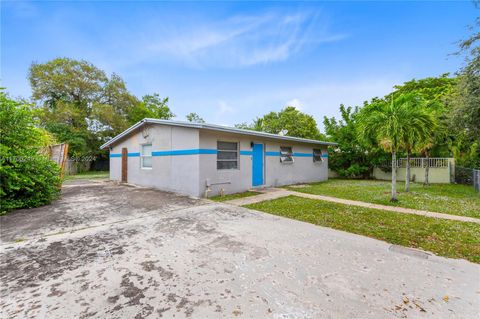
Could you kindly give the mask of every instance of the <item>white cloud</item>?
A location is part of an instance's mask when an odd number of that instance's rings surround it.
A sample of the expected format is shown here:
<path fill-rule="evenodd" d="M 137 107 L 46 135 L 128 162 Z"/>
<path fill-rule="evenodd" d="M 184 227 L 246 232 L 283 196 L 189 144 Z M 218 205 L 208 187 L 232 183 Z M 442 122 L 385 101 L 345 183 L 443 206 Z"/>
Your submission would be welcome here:
<path fill-rule="evenodd" d="M 304 109 L 304 105 L 299 99 L 295 98 L 295 99 L 290 100 L 285 103 L 285 106 L 292 106 L 296 108 L 298 110 L 302 110 Z"/>
<path fill-rule="evenodd" d="M 259 93 L 255 88 L 250 88 L 243 91 L 241 95 L 236 95 L 222 101 L 226 105 L 241 105 L 241 111 L 233 113 L 224 112 L 220 117 L 218 108 L 211 113 L 207 111 L 206 119 L 215 122 L 229 123 L 230 125 L 243 122 L 248 122 L 271 111 L 278 111 L 287 105 L 299 107 L 301 111 L 312 115 L 316 120 L 321 130 L 323 130 L 323 120 L 324 116 L 331 117 L 338 117 L 340 103 L 349 106 L 361 106 L 363 102 L 377 96 L 381 97 L 390 92 L 395 84 L 401 83 L 409 78 L 398 77 L 378 77 L 358 79 L 347 82 L 319 81 L 304 85 L 300 84 L 296 86 L 278 87 L 267 90 L 263 90 Z M 208 113 L 213 114 L 209 118 Z"/>
<path fill-rule="evenodd" d="M 283 61 L 299 53 L 309 45 L 339 41 L 346 37 L 342 34 L 334 34 L 328 30 L 326 19 L 321 17 L 319 13 L 310 13 L 284 14 L 276 12 L 270 12 L 265 14 L 248 16 L 234 16 L 221 21 L 200 21 L 194 24 L 188 24 L 182 27 L 170 28 L 163 26 L 151 26 L 151 30 L 157 30 L 156 35 L 142 40 L 140 44 L 135 46 L 143 52 L 136 57 L 142 59 L 165 58 L 178 61 L 187 65 L 198 68 L 209 67 L 239 67 Z"/>
<path fill-rule="evenodd" d="M 229 105 L 224 101 L 219 101 L 218 104 L 218 113 L 221 115 L 232 113 L 236 112 L 235 111 L 235 109 Z"/>

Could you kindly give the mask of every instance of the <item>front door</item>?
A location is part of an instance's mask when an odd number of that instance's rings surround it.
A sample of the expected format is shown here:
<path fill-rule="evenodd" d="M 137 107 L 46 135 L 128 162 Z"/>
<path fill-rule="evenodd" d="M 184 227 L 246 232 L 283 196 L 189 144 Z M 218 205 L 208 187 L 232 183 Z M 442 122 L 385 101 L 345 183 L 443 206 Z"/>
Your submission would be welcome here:
<path fill-rule="evenodd" d="M 126 183 L 128 180 L 127 175 L 128 177 L 128 153 L 127 148 L 122 148 L 122 159 L 121 164 L 122 162 L 121 173 L 121 181 Z"/>
<path fill-rule="evenodd" d="M 264 183 L 264 151 L 263 144 L 253 144 L 252 157 L 252 186 L 256 186 L 263 185 Z"/>

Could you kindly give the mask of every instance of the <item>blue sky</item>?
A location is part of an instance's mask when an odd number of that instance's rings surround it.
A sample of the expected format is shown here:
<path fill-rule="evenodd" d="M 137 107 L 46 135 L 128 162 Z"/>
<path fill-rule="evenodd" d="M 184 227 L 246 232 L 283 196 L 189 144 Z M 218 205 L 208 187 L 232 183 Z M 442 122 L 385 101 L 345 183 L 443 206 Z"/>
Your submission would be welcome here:
<path fill-rule="evenodd" d="M 339 104 L 358 105 L 374 96 L 383 96 L 395 85 L 411 79 L 439 75 L 446 72 L 454 72 L 463 64 L 463 58 L 449 55 L 457 50 L 456 42 L 469 34 L 468 28 L 480 11 L 470 2 L 244 2 L 164 2 L 146 1 L 136 2 L 110 1 L 82 2 L 78 1 L 36 2 L 2 1 L 1 16 L 1 82 L 12 96 L 30 97 L 30 88 L 26 77 L 32 61 L 45 62 L 56 57 L 68 57 L 87 60 L 109 73 L 115 72 L 125 80 L 130 91 L 138 96 L 155 92 L 170 97 L 170 106 L 180 121 L 191 111 L 200 114 L 207 122 L 230 125 L 251 120 L 272 110 L 277 111 L 287 105 L 293 105 L 315 117 L 320 127 L 324 116 L 337 116 Z"/>

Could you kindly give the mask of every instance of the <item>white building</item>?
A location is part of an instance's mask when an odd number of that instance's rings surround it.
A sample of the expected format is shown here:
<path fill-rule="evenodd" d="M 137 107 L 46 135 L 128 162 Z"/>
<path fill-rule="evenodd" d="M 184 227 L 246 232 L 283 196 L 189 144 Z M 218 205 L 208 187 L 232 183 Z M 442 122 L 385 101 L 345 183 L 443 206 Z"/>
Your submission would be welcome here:
<path fill-rule="evenodd" d="M 222 192 L 226 194 L 241 192 L 258 187 L 267 187 L 328 180 L 328 157 L 327 146 L 336 144 L 325 142 L 227 127 L 216 125 L 153 119 L 144 119 L 100 147 L 110 150 L 110 179 L 181 193 L 198 197 L 213 196 Z"/>

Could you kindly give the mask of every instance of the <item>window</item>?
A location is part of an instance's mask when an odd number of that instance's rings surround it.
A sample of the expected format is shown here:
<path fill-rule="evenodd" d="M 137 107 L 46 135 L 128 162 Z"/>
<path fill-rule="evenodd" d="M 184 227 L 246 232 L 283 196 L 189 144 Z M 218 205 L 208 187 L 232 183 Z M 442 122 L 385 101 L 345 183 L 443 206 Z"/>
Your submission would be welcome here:
<path fill-rule="evenodd" d="M 152 145 L 150 144 L 146 144 L 141 146 L 141 168 L 152 168 Z"/>
<path fill-rule="evenodd" d="M 283 163 L 293 163 L 293 156 L 292 147 L 282 147 L 284 146 L 280 147 L 280 162 Z"/>
<path fill-rule="evenodd" d="M 313 149 L 313 162 L 321 162 L 323 161 L 322 154 L 322 150 L 320 149 Z"/>
<path fill-rule="evenodd" d="M 229 142 L 217 141 L 217 169 L 238 169 L 238 143 L 234 142 Z"/>

